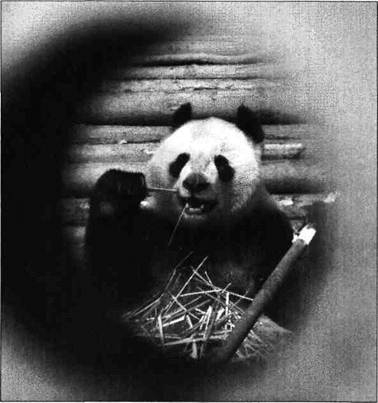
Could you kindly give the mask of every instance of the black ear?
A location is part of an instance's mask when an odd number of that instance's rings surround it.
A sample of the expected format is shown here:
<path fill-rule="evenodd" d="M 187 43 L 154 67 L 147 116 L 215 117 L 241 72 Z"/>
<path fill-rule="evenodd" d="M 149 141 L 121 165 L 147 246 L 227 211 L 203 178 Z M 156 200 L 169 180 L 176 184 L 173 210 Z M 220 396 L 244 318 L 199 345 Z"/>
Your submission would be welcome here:
<path fill-rule="evenodd" d="M 264 133 L 261 124 L 259 120 L 256 116 L 247 106 L 241 105 L 237 111 L 237 119 L 236 123 L 237 127 L 241 130 L 257 144 L 264 140 Z"/>
<path fill-rule="evenodd" d="M 174 112 L 172 126 L 175 130 L 176 129 L 184 124 L 190 120 L 191 120 L 192 116 L 192 108 L 191 103 L 186 103 L 182 105 Z"/>

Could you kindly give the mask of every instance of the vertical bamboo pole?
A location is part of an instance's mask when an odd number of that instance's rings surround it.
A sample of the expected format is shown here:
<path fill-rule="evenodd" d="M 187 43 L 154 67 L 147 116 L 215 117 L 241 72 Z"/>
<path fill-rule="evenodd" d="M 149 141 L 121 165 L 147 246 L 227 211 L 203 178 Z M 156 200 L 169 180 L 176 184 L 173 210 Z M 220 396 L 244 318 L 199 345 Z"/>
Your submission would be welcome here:
<path fill-rule="evenodd" d="M 293 264 L 302 253 L 306 247 L 311 241 L 317 231 L 311 226 L 307 225 L 301 231 L 294 241 L 292 245 L 268 278 L 264 283 L 262 287 L 256 295 L 253 301 L 244 313 L 242 317 L 236 324 L 233 330 L 223 345 L 213 352 L 213 356 L 210 359 L 211 362 L 224 363 L 230 360 L 241 344 L 263 311 L 267 304 L 272 298 L 292 268 Z"/>

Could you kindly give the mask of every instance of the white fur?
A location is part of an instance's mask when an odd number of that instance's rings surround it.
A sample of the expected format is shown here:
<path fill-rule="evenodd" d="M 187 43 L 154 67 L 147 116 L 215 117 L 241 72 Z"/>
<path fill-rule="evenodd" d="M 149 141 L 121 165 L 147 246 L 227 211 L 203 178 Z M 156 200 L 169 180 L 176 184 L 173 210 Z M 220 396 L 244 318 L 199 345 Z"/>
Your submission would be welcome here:
<path fill-rule="evenodd" d="M 226 220 L 236 217 L 246 209 L 250 202 L 255 189 L 260 180 L 260 166 L 261 148 L 253 143 L 235 125 L 214 117 L 202 120 L 194 120 L 185 124 L 164 140 L 150 161 L 146 176 L 147 184 L 151 186 L 174 188 L 178 190 L 180 196 L 188 196 L 187 191 L 182 185 L 183 180 L 191 173 L 195 172 L 200 173 L 206 177 L 210 184 L 209 188 L 201 193 L 201 198 L 218 201 L 216 208 L 207 214 L 199 216 L 191 216 L 184 214 L 183 224 L 199 223 L 211 221 Z M 154 194 L 153 204 L 157 212 L 175 221 L 182 210 L 182 206 L 178 201 L 176 195 L 159 193 Z M 234 178 L 229 182 L 224 183 L 218 179 L 218 172 L 213 159 L 217 155 L 222 155 L 228 159 L 231 166 L 235 171 Z M 181 172 L 178 178 L 173 178 L 169 173 L 169 165 L 181 153 L 190 153 L 190 159 Z"/>

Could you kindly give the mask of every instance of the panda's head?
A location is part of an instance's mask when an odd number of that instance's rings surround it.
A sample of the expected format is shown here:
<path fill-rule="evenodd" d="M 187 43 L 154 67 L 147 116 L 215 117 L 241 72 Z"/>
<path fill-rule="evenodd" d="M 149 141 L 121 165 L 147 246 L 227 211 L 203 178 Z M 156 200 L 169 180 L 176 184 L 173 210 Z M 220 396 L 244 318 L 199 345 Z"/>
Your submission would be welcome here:
<path fill-rule="evenodd" d="M 155 212 L 176 222 L 182 212 L 182 225 L 208 225 L 212 223 L 226 222 L 236 218 L 249 209 L 255 191 L 260 181 L 260 167 L 261 145 L 264 135 L 260 125 L 251 111 L 244 106 L 239 107 L 235 124 L 213 117 L 207 119 L 191 120 L 191 104 L 184 104 L 174 114 L 173 120 L 174 132 L 163 141 L 151 160 L 147 172 L 147 183 L 152 186 L 177 189 L 177 193 L 166 193 L 160 192 L 153 195 L 153 203 Z"/>

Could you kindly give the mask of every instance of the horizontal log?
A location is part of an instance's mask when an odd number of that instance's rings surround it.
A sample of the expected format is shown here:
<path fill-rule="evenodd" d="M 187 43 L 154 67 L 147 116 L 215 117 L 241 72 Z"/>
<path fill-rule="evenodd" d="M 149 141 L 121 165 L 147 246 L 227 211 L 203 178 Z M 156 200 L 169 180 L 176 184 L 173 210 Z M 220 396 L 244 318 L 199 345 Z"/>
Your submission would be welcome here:
<path fill-rule="evenodd" d="M 90 125 L 78 124 L 73 127 L 72 134 L 70 141 L 75 144 L 118 144 L 126 142 L 131 143 L 157 142 L 171 133 L 172 129 L 168 126 L 137 126 L 107 125 Z M 263 128 L 267 139 L 275 141 L 288 140 L 298 140 L 313 137 L 317 135 L 320 128 L 314 125 L 298 124 L 296 125 L 264 125 Z"/>
<path fill-rule="evenodd" d="M 229 119 L 233 118 L 238 107 L 242 104 L 248 107 L 258 115 L 263 123 L 300 123 L 299 113 L 292 113 L 284 101 L 290 98 L 290 88 L 278 82 L 258 81 L 255 88 L 250 90 L 231 91 L 221 90 L 208 90 L 172 93 L 159 92 L 143 93 L 104 93 L 96 95 L 92 98 L 78 107 L 76 121 L 95 124 L 142 124 L 161 125 L 170 124 L 174 111 L 184 103 L 191 102 L 194 108 L 193 113 L 193 118 L 201 118 L 213 115 Z"/>
<path fill-rule="evenodd" d="M 304 161 L 276 161 L 263 163 L 262 168 L 262 174 L 268 189 L 271 193 L 307 193 L 323 191 L 326 184 L 327 177 L 321 165 L 311 164 Z M 145 172 L 146 168 L 146 163 L 125 161 L 124 163 L 81 163 L 67 164 L 63 170 L 62 174 L 63 186 L 63 194 L 68 196 L 81 197 L 86 197 L 99 177 L 105 172 L 110 169 L 121 169 L 133 172 Z"/>
<path fill-rule="evenodd" d="M 150 55 L 175 54 L 203 54 L 201 53 L 220 55 L 238 55 L 246 53 L 248 49 L 246 46 L 230 38 L 227 38 L 221 42 L 207 39 L 201 40 L 191 40 L 176 42 L 165 43 L 164 45 L 157 45 L 149 47 L 148 51 Z M 254 49 L 255 52 L 261 53 L 263 47 L 259 46 Z"/>
<path fill-rule="evenodd" d="M 200 53 L 223 54 L 229 55 L 246 53 L 247 51 L 257 53 L 255 52 L 261 53 L 264 47 L 261 35 L 253 37 L 253 46 L 251 43 L 251 37 L 228 35 L 211 37 L 209 36 L 196 37 L 190 36 L 190 37 L 150 46 L 148 50 L 149 54 L 165 54 Z"/>
<path fill-rule="evenodd" d="M 146 67 L 140 66 L 137 68 L 128 68 L 116 69 L 109 74 L 109 78 L 121 80 L 124 79 L 244 79 L 267 78 L 276 78 L 285 77 L 287 73 L 285 68 L 279 64 L 267 63 L 257 63 L 255 64 L 212 65 L 196 65 L 196 64 L 177 66 L 164 66 Z"/>
<path fill-rule="evenodd" d="M 101 83 L 99 90 L 106 93 L 118 93 L 141 92 L 159 92 L 172 93 L 185 91 L 187 92 L 204 90 L 217 91 L 221 90 L 234 91 L 243 91 L 254 90 L 266 85 L 271 85 L 271 81 L 269 84 L 266 80 L 258 79 L 252 79 L 248 80 L 242 79 L 144 79 L 140 80 L 106 80 Z"/>
<path fill-rule="evenodd" d="M 214 54 L 202 52 L 202 53 L 167 54 L 158 54 L 138 57 L 132 58 L 130 62 L 132 65 L 153 66 L 187 65 L 194 64 L 200 65 L 207 64 L 215 64 L 219 65 L 226 64 L 245 64 L 262 62 L 268 60 L 268 55 L 265 53 L 250 53 L 231 55 L 224 55 L 213 53 Z"/>
<path fill-rule="evenodd" d="M 159 143 L 150 143 L 128 144 L 106 145 L 75 145 L 70 148 L 66 156 L 68 162 L 118 162 L 122 162 L 126 160 L 129 162 L 147 162 L 151 157 L 159 146 Z M 271 160 L 284 159 L 293 159 L 298 158 L 304 149 L 303 145 L 299 143 L 284 143 L 282 144 L 267 144 L 264 146 L 263 159 Z"/>
<path fill-rule="evenodd" d="M 319 193 L 321 194 L 286 195 L 273 195 L 273 197 L 281 209 L 291 220 L 296 219 L 305 219 L 308 215 L 308 210 L 314 203 L 321 202 L 327 203 L 330 198 L 330 195 Z M 61 200 L 60 207 L 60 212 L 62 219 L 64 225 L 84 225 L 87 221 L 89 213 L 89 198 L 65 198 Z"/>

